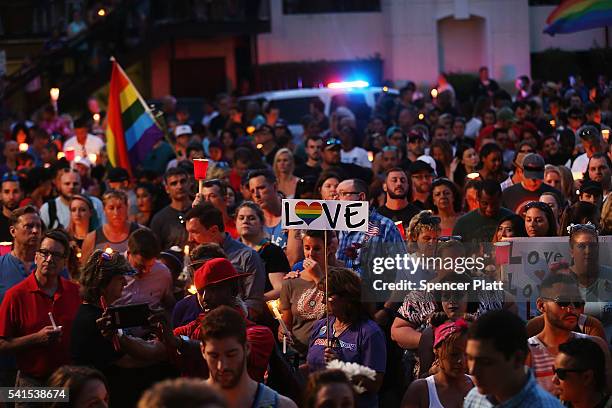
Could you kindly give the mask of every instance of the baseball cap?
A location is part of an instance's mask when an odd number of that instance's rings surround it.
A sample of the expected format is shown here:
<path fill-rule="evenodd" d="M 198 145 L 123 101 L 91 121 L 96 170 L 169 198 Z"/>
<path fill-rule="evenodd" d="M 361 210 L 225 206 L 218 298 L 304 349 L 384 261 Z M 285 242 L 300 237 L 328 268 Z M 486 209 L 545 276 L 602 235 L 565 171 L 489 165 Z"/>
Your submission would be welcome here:
<path fill-rule="evenodd" d="M 252 274 L 248 273 L 238 274 L 236 270 L 229 260 L 222 258 L 215 258 L 208 261 L 195 272 L 194 277 L 194 283 L 198 291 L 212 285 L 239 278 L 243 278 Z"/>
<path fill-rule="evenodd" d="M 498 120 L 509 121 L 513 121 L 515 118 L 514 113 L 511 108 L 507 107 L 503 107 L 498 111 L 497 116 Z"/>
<path fill-rule="evenodd" d="M 427 172 L 431 174 L 435 173 L 433 169 L 430 165 L 430 164 L 422 160 L 418 159 L 411 163 L 408 170 L 411 175 L 414 174 L 421 172 Z"/>
<path fill-rule="evenodd" d="M 129 180 L 129 176 L 128 172 L 124 168 L 118 167 L 114 167 L 109 170 L 107 178 L 109 182 L 120 182 L 127 181 Z"/>
<path fill-rule="evenodd" d="M 544 178 L 544 171 L 545 163 L 543 157 L 536 153 L 529 153 L 523 158 L 522 165 L 523 173 L 526 178 L 533 179 L 540 179 L 540 180 Z"/>
<path fill-rule="evenodd" d="M 324 138 L 323 143 L 324 141 L 324 150 L 331 149 L 336 149 L 334 148 L 340 149 L 342 144 L 340 140 L 336 138 L 332 137 L 326 137 L 328 138 Z"/>
<path fill-rule="evenodd" d="M 179 137 L 185 135 L 189 135 L 193 134 L 193 132 L 191 126 L 187 125 L 180 125 L 176 126 L 175 131 L 174 130 L 175 137 Z"/>
<path fill-rule="evenodd" d="M 263 131 L 267 131 L 273 134 L 274 134 L 274 128 L 269 125 L 264 123 L 256 126 L 256 129 L 254 133 L 260 132 Z"/>
<path fill-rule="evenodd" d="M 598 129 L 593 126 L 582 126 L 578 131 L 578 136 L 579 136 L 581 140 L 592 141 L 598 141 L 600 138 L 600 133 Z"/>
<path fill-rule="evenodd" d="M 588 193 L 596 195 L 603 195 L 603 188 L 601 183 L 592 180 L 588 180 L 583 182 L 580 188 L 580 193 Z"/>

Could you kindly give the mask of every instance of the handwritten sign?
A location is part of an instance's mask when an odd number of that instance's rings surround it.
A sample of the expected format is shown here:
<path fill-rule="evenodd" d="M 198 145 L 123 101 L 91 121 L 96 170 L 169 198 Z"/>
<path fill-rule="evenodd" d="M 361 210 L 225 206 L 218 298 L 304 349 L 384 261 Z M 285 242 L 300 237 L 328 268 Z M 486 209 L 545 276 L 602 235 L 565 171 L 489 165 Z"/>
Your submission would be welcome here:
<path fill-rule="evenodd" d="M 515 296 L 519 309 L 519 316 L 527 316 L 526 303 L 530 303 L 530 315 L 536 315 L 536 301 L 539 295 L 541 283 L 550 272 L 549 264 L 561 261 L 571 262 L 571 256 L 569 252 L 569 237 L 547 237 L 527 238 L 522 237 L 508 239 L 512 244 L 509 264 L 502 266 L 503 278 L 505 282 L 505 289 Z M 610 273 L 612 262 L 612 253 L 610 249 L 612 242 L 612 236 L 599 236 L 599 250 L 600 278 L 611 279 Z"/>
<path fill-rule="evenodd" d="M 282 229 L 301 229 L 324 230 L 349 231 L 367 231 L 368 226 L 369 210 L 368 202 L 362 201 L 313 200 L 285 199 L 282 202 Z"/>

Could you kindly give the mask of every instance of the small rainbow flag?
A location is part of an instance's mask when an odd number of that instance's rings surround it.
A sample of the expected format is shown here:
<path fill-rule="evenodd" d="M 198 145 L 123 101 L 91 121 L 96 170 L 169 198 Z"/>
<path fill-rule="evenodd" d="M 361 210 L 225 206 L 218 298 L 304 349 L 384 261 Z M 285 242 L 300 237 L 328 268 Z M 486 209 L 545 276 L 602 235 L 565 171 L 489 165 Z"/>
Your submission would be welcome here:
<path fill-rule="evenodd" d="M 132 170 L 143 161 L 147 154 L 152 148 L 163 136 L 163 132 L 146 103 L 117 61 L 112 58 L 113 64 L 109 95 L 107 119 L 108 123 L 106 131 L 107 149 L 110 162 L 115 167 L 122 167 L 132 174 Z"/>
<path fill-rule="evenodd" d="M 612 1 L 608 0 L 565 0 L 550 14 L 546 21 L 547 26 L 544 30 L 545 33 L 552 35 L 560 33 L 571 33 L 579 31 L 612 25 Z"/>

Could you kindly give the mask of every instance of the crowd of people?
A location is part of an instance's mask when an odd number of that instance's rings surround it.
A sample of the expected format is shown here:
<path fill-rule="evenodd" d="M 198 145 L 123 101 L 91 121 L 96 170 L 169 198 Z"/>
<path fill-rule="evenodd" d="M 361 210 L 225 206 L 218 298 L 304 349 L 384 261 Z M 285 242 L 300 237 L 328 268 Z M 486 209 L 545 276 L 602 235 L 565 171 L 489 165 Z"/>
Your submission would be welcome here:
<path fill-rule="evenodd" d="M 227 94 L 205 104 L 203 118 L 196 120 L 170 96 L 165 99 L 162 113 L 169 130 L 135 169 L 112 168 L 106 154 L 104 115 L 72 117 L 50 106 L 30 121 L 4 120 L 0 189 L 0 382 L 7 387 L 57 387 L 70 389 L 70 405 L 76 407 L 494 407 L 611 407 L 612 276 L 605 262 L 607 236 L 612 233 L 612 144 L 610 140 L 612 85 L 603 77 L 589 88 L 581 81 L 563 84 L 522 81 L 515 97 L 500 88 L 483 67 L 469 101 L 458 101 L 451 84 L 441 74 L 434 98 L 420 94 L 412 82 L 404 85 L 397 96 L 383 92 L 366 118 L 341 104 L 327 117 L 323 101 L 314 98 L 302 119 L 303 134 L 292 134 L 279 108 L 272 103 L 240 105 Z M 553 258 L 539 280 L 534 308 L 525 309 L 511 290 L 452 290 L 453 285 L 467 287 L 477 279 L 490 282 L 507 280 L 494 252 L 499 243 L 518 237 L 543 238 L 566 243 L 569 259 Z M 283 198 L 359 201 L 369 203 L 368 231 L 287 230 L 281 226 Z M 449 266 L 423 267 L 416 274 L 438 289 L 397 291 L 384 298 L 369 299 L 374 258 L 407 254 L 414 259 L 483 257 L 486 263 L 463 274 Z M 194 177 L 194 159 L 209 159 L 207 178 L 198 185 Z M 400 271 L 386 271 L 399 280 Z"/>

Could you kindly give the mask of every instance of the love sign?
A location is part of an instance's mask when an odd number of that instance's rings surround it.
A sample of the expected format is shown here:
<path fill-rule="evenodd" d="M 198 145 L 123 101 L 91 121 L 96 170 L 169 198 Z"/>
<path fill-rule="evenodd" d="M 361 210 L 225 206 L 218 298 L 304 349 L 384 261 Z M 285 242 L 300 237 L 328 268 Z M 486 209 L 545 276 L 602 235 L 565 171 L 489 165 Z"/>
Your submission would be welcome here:
<path fill-rule="evenodd" d="M 367 231 L 369 215 L 369 207 L 368 202 L 362 201 L 313 200 L 285 199 L 282 202 L 282 229 L 302 229 L 325 230 L 348 231 Z"/>

